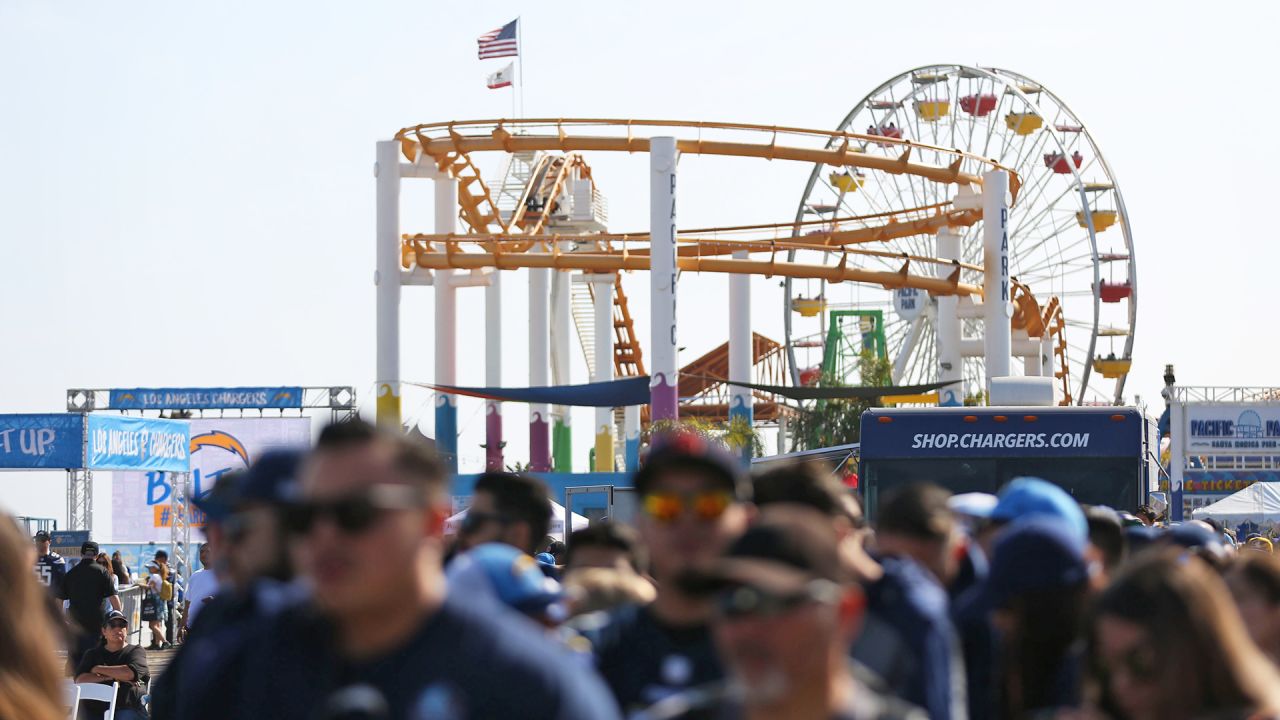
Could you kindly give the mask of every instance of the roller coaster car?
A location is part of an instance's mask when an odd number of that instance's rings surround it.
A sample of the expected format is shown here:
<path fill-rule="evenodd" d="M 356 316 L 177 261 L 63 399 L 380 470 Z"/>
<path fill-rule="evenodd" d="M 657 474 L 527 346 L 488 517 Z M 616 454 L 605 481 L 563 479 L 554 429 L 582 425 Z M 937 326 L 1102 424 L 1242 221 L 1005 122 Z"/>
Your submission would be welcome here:
<path fill-rule="evenodd" d="M 1083 157 L 1077 150 L 1069 158 L 1061 153 L 1048 153 L 1043 156 L 1045 165 L 1056 173 L 1061 174 L 1070 174 L 1072 171 L 1072 163 L 1074 163 L 1074 167 L 1078 168 L 1082 166 Z"/>
<path fill-rule="evenodd" d="M 1113 210 L 1096 210 L 1091 212 L 1092 221 L 1093 227 L 1095 232 L 1102 232 L 1114 225 L 1118 218 L 1118 213 Z M 1088 219 L 1083 211 L 1077 211 L 1076 216 L 1078 225 L 1083 228 L 1088 228 Z"/>
<path fill-rule="evenodd" d="M 800 386 L 816 386 L 821 378 L 821 366 L 814 366 L 800 370 L 799 377 Z"/>
<path fill-rule="evenodd" d="M 915 110 L 918 116 L 923 120 L 930 122 L 934 122 L 950 113 L 950 100 L 933 99 L 935 100 L 924 100 L 916 101 L 915 106 Z"/>
<path fill-rule="evenodd" d="M 998 98 L 993 94 L 979 94 L 977 95 L 969 95 L 960 99 L 959 104 L 962 110 L 967 113 L 979 117 L 984 117 L 990 114 L 996 108 Z"/>
<path fill-rule="evenodd" d="M 859 174 L 841 173 L 833 173 L 829 174 L 829 179 L 830 183 L 844 193 L 856 192 L 861 187 L 865 185 L 865 176 Z"/>
<path fill-rule="evenodd" d="M 1028 135 L 1040 129 L 1043 125 L 1043 118 L 1034 113 L 1008 113 L 1005 118 L 1006 126 L 1018 135 Z"/>
<path fill-rule="evenodd" d="M 1105 358 L 1099 356 L 1092 361 L 1093 369 L 1105 378 L 1112 379 L 1117 379 L 1126 375 L 1130 370 L 1132 363 L 1131 359 L 1123 358 L 1116 358 L 1112 355 Z"/>
<path fill-rule="evenodd" d="M 1106 281 L 1102 281 L 1098 287 L 1098 294 L 1101 301 L 1105 303 L 1118 303 L 1130 297 L 1132 292 L 1132 288 L 1128 281 L 1122 283 L 1118 283 Z"/>
<path fill-rule="evenodd" d="M 797 297 L 792 300 L 792 309 L 803 317 L 816 317 L 821 313 L 825 306 L 824 298 L 811 298 Z"/>

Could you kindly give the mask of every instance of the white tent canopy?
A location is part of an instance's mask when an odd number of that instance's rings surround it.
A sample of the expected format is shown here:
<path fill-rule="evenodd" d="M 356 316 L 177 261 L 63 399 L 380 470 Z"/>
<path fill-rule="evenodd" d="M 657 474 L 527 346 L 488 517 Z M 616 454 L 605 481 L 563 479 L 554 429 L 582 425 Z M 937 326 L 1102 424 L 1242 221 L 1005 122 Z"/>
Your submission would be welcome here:
<path fill-rule="evenodd" d="M 1258 482 L 1212 504 L 1193 510 L 1192 514 L 1194 518 L 1199 519 L 1209 517 L 1218 520 L 1230 526 L 1251 522 L 1261 525 L 1269 525 L 1280 521 L 1280 482 Z"/>
<path fill-rule="evenodd" d="M 564 530 L 566 510 L 563 506 L 551 500 L 552 515 L 548 534 L 553 538 L 560 541 L 564 541 Z M 445 535 L 451 535 L 456 534 L 460 525 L 467 515 L 469 508 L 447 518 L 445 525 Z M 589 521 L 586 517 L 573 512 L 571 521 L 573 530 L 583 529 L 589 525 Z"/>

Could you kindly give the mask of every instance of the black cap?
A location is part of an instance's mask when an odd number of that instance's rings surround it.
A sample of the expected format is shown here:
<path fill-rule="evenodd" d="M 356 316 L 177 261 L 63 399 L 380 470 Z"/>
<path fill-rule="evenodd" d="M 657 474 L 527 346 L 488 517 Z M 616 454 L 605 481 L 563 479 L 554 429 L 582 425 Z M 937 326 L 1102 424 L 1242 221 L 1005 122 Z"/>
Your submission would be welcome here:
<path fill-rule="evenodd" d="M 697 433 L 686 431 L 678 431 L 654 437 L 648 455 L 633 479 L 633 485 L 640 496 L 648 493 L 655 478 L 666 471 L 691 471 L 701 473 L 721 484 L 739 499 L 750 500 L 750 486 L 739 462 L 725 451 Z"/>
<path fill-rule="evenodd" d="M 40 542 L 51 541 L 51 536 L 49 532 L 44 530 L 40 530 L 35 533 L 34 538 L 35 541 Z"/>
<path fill-rule="evenodd" d="M 81 547 L 81 555 L 92 554 L 96 556 L 99 552 L 99 546 L 97 542 L 90 540 L 83 543 Z"/>
<path fill-rule="evenodd" d="M 294 483 L 304 457 L 302 450 L 272 450 L 265 452 L 250 467 L 238 485 L 241 500 L 245 502 L 280 503 L 290 499 Z"/>
<path fill-rule="evenodd" d="M 838 584 L 847 583 L 848 577 L 841 564 L 836 539 L 828 528 L 819 528 L 810 523 L 789 519 L 764 520 L 749 529 L 733 543 L 711 571 L 698 578 L 690 578 L 691 586 L 710 590 L 739 585 L 748 585 L 783 593 L 796 591 L 816 580 L 825 580 Z"/>
<path fill-rule="evenodd" d="M 102 626 L 105 627 L 109 625 L 112 621 L 117 620 L 124 621 L 126 624 L 126 628 L 128 625 L 128 621 L 125 615 L 120 611 L 112 609 L 105 614 L 102 622 Z"/>

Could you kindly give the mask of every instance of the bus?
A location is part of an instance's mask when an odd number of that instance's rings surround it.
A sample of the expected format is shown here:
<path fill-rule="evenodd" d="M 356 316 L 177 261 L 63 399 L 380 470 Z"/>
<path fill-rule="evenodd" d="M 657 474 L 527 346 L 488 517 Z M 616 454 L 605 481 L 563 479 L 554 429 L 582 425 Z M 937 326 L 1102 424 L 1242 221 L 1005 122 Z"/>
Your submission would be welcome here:
<path fill-rule="evenodd" d="M 1063 488 L 1080 503 L 1102 505 L 1131 512 L 1149 499 L 1154 425 L 1135 407 L 973 407 L 870 409 L 862 415 L 859 473 L 861 490 L 869 518 L 873 518 L 879 497 L 908 483 L 927 481 L 940 485 L 955 493 L 982 492 L 995 494 L 1014 477 L 1029 476 L 1042 478 Z"/>

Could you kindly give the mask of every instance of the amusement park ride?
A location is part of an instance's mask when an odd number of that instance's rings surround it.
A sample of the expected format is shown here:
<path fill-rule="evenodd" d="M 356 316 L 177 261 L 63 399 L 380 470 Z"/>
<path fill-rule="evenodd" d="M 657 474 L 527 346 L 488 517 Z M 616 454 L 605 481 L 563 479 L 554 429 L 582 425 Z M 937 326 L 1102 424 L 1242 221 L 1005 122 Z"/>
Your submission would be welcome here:
<path fill-rule="evenodd" d="M 399 298 L 404 285 L 433 285 L 435 296 L 436 442 L 447 455 L 456 453 L 456 294 L 458 287 L 485 286 L 488 466 L 501 467 L 501 277 L 509 270 L 529 271 L 529 388 L 561 389 L 563 396 L 538 396 L 530 405 L 531 470 L 567 469 L 567 412 L 544 401 L 596 406 L 627 378 L 648 378 L 652 398 L 596 410 L 596 470 L 612 471 L 619 456 L 632 465 L 642 420 L 672 420 L 677 414 L 776 422 L 789 412 L 776 396 L 747 385 L 860 386 L 859 359 L 870 353 L 892 367 L 886 402 L 954 406 L 988 397 L 992 379 L 1023 374 L 1058 404 L 1119 404 L 1129 369 L 1136 312 L 1136 270 L 1128 220 L 1116 181 L 1084 125 L 1051 91 L 1019 74 L 997 69 L 938 64 L 902 73 L 871 92 L 832 130 L 693 121 L 578 119 L 477 120 L 415 125 L 378 144 L 378 421 L 400 424 Z M 676 226 L 677 162 L 682 155 L 726 156 L 812 164 L 794 220 L 772 224 L 690 229 Z M 729 274 L 728 342 L 678 371 L 675 365 L 675 293 L 679 271 Z M 607 205 L 587 162 L 596 153 L 650 154 L 650 230 L 610 232 Z M 779 276 L 786 286 L 785 337 L 780 343 L 752 332 L 747 288 L 750 275 Z M 431 178 L 436 189 L 433 232 L 402 234 L 399 217 L 401 178 Z M 652 333 L 647 358 L 635 329 L 622 271 L 649 271 Z M 593 385 L 572 386 L 569 379 L 570 323 L 575 326 Z M 481 176 L 485 156 L 503 158 L 499 174 Z M 903 386 L 924 391 L 893 396 Z"/>

